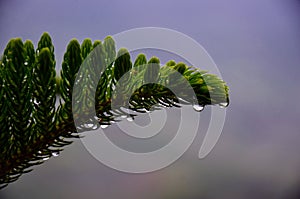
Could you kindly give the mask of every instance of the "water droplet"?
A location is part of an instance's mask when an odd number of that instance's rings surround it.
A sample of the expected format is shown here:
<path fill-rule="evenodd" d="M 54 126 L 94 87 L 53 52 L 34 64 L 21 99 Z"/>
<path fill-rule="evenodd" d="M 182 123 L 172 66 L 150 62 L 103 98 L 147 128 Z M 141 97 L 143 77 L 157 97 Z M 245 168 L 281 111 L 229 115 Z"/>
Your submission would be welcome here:
<path fill-rule="evenodd" d="M 198 104 L 194 104 L 193 107 L 194 110 L 198 112 L 201 112 L 204 108 L 205 107 Z"/>
<path fill-rule="evenodd" d="M 228 102 L 223 102 L 218 105 L 222 108 L 228 107 L 227 106 L 230 104 Z"/>
<path fill-rule="evenodd" d="M 134 121 L 134 118 L 133 117 L 129 117 L 128 116 L 127 121 L 132 122 Z"/>
<path fill-rule="evenodd" d="M 95 125 L 91 128 L 94 130 L 96 130 L 98 128 L 97 125 Z"/>
<path fill-rule="evenodd" d="M 54 152 L 53 151 L 52 156 L 56 157 L 59 156 L 59 152 Z"/>
<path fill-rule="evenodd" d="M 84 127 L 87 128 L 91 128 L 95 125 L 91 123 L 87 124 L 84 124 Z"/>
<path fill-rule="evenodd" d="M 141 99 L 144 100 L 146 98 L 142 97 Z"/>
<path fill-rule="evenodd" d="M 34 104 L 39 105 L 39 104 L 35 98 L 34 100 Z"/>
<path fill-rule="evenodd" d="M 28 62 L 25 62 L 24 65 L 28 65 Z"/>
<path fill-rule="evenodd" d="M 40 154 L 43 152 L 39 151 L 37 152 Z"/>
<path fill-rule="evenodd" d="M 150 111 L 144 108 L 140 109 L 140 110 L 145 112 L 146 113 L 150 113 Z"/>
<path fill-rule="evenodd" d="M 110 125 L 100 125 L 101 128 L 104 129 L 108 127 Z"/>
<path fill-rule="evenodd" d="M 50 157 L 46 157 L 42 159 L 45 161 L 49 159 L 49 158 Z"/>
<path fill-rule="evenodd" d="M 112 90 L 115 90 L 116 87 L 113 83 L 112 88 Z"/>
<path fill-rule="evenodd" d="M 178 98 L 179 100 L 180 101 L 184 103 L 190 103 L 188 101 L 182 98 Z"/>

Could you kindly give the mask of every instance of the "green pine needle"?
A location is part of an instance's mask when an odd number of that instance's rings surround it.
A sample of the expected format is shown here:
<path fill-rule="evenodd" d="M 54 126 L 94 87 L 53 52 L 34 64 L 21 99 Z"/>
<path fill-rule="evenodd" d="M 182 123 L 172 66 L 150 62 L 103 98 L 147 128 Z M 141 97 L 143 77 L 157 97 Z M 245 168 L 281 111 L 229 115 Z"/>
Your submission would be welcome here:
<path fill-rule="evenodd" d="M 173 59 L 161 67 L 160 61 L 156 56 L 147 61 L 145 54 L 139 54 L 133 63 L 127 49 L 122 48 L 117 52 L 115 48 L 115 42 L 111 36 L 106 37 L 103 43 L 98 40 L 93 43 L 90 39 L 86 39 L 80 44 L 76 39 L 72 39 L 68 45 L 64 56 L 60 76 L 56 76 L 54 49 L 49 33 L 43 33 L 36 49 L 30 40 L 24 42 L 19 38 L 12 39 L 8 42 L 0 61 L 0 144 L 1 148 L 0 163 L 0 189 L 18 179 L 21 175 L 30 171 L 32 166 L 40 164 L 61 151 L 63 147 L 71 143 L 73 138 L 79 138 L 79 133 L 74 122 L 73 113 L 79 110 L 77 106 L 73 107 L 72 100 L 82 102 L 84 108 L 81 112 L 86 113 L 82 119 L 81 124 L 96 120 L 88 115 L 95 110 L 98 119 L 95 124 L 98 128 L 102 124 L 109 124 L 113 121 L 117 121 L 117 117 L 123 114 L 121 107 L 125 107 L 137 112 L 145 112 L 145 110 L 153 110 L 163 107 L 178 107 L 182 104 L 190 104 L 197 103 L 202 106 L 220 104 L 227 107 L 229 101 L 228 88 L 224 81 L 216 76 L 187 65 L 181 62 L 177 63 Z M 187 82 L 196 94 L 196 99 L 193 98 L 184 90 Z M 126 82 L 120 85 L 123 90 L 118 97 L 113 94 L 119 81 Z M 75 85 L 89 85 L 80 87 L 80 91 L 73 96 L 73 87 Z M 178 97 L 173 93 L 172 89 L 180 90 Z M 78 70 L 85 70 L 79 74 L 85 74 L 77 78 Z M 117 106 L 112 106 L 112 100 L 117 100 Z M 59 98 L 59 106 L 56 107 L 56 98 Z M 79 69 L 82 64 L 87 66 L 83 69 Z M 82 131 L 91 129 L 82 128 Z M 132 96 L 126 96 L 129 92 Z"/>

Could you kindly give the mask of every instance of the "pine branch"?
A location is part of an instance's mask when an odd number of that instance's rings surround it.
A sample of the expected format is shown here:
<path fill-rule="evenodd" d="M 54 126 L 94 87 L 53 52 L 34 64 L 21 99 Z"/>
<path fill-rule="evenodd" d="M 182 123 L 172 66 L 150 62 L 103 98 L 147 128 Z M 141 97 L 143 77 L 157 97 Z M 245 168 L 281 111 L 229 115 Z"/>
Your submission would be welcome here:
<path fill-rule="evenodd" d="M 157 57 L 153 57 L 148 61 L 144 54 L 139 54 L 132 65 L 130 54 L 124 47 L 116 53 L 114 40 L 109 36 L 105 38 L 103 44 L 100 40 L 93 43 L 90 39 L 85 39 L 81 45 L 74 39 L 70 41 L 64 55 L 60 77 L 56 77 L 54 49 L 49 33 L 44 33 L 38 43 L 36 51 L 32 43 L 29 39 L 23 44 L 22 40 L 18 38 L 10 40 L 0 61 L 0 145 L 1 149 L 0 164 L 0 189 L 16 180 L 23 174 L 31 171 L 31 167 L 42 163 L 53 156 L 57 156 L 64 146 L 72 143 L 72 138 L 78 138 L 80 135 L 74 122 L 73 113 L 79 110 L 77 106 L 73 107 L 72 100 L 78 101 L 84 105 L 83 115 L 80 128 L 83 131 L 98 128 L 102 125 L 109 125 L 114 121 L 118 121 L 118 117 L 124 114 L 134 118 L 136 114 L 124 112 L 123 107 L 135 112 L 146 112 L 166 107 L 179 107 L 183 104 L 195 104 L 201 107 L 208 105 L 228 106 L 228 88 L 224 82 L 216 76 L 181 63 L 177 63 L 172 60 L 160 67 L 160 61 Z M 80 72 L 81 76 L 77 77 L 81 64 L 87 66 Z M 195 93 L 194 98 L 187 90 L 188 85 Z M 96 109 L 96 118 L 90 118 L 90 113 Z M 78 91 L 73 89 L 74 85 L 78 85 L 82 85 Z M 115 95 L 115 90 L 120 88 L 122 92 Z M 59 106 L 55 107 L 57 97 L 59 97 Z M 94 126 L 85 126 L 85 124 L 93 122 Z M 178 91 L 175 96 L 174 90 Z"/>

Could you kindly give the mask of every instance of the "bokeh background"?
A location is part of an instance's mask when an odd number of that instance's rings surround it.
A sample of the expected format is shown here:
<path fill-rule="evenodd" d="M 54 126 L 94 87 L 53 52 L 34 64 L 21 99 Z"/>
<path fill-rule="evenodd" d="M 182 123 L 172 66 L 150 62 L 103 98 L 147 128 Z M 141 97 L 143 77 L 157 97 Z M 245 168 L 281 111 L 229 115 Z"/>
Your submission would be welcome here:
<path fill-rule="evenodd" d="M 58 71 L 67 43 L 74 37 L 81 41 L 86 37 L 102 40 L 105 36 L 115 34 L 133 28 L 151 26 L 170 28 L 181 32 L 193 38 L 205 48 L 217 64 L 223 78 L 229 84 L 231 103 L 227 110 L 226 121 L 221 138 L 211 153 L 203 160 L 196 159 L 210 113 L 209 108 L 201 112 L 201 123 L 203 127 L 199 130 L 199 134 L 191 147 L 177 162 L 162 170 L 146 174 L 129 174 L 116 171 L 101 164 L 90 155 L 79 140 L 66 148 L 59 157 L 52 158 L 0 192 L 0 199 L 57 198 L 109 198 L 113 199 L 124 198 L 152 198 L 225 199 L 233 198 L 246 199 L 250 198 L 289 199 L 300 199 L 300 105 L 299 79 L 300 69 L 300 0 L 254 0 L 250 1 L 230 0 L 225 1 L 219 0 L 176 1 L 166 0 L 139 1 L 135 0 L 122 1 L 108 0 L 63 0 L 42 1 L 38 0 L 0 0 L 0 48 L 1 54 L 10 38 L 17 37 L 32 40 L 36 45 L 44 30 L 51 34 L 55 48 Z M 172 127 L 180 117 L 177 110 L 169 110 L 171 121 L 167 123 L 166 131 L 171 131 Z M 106 131 L 111 134 L 120 132 L 117 126 L 111 126 Z M 140 124 L 150 122 L 146 115 L 139 120 Z"/>

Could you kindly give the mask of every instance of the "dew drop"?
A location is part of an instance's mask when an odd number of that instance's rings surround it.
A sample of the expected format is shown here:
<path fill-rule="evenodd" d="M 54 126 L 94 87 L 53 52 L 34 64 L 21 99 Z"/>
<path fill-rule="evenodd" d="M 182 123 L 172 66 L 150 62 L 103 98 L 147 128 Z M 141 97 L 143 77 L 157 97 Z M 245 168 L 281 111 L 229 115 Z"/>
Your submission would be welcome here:
<path fill-rule="evenodd" d="M 178 98 L 179 100 L 180 101 L 184 103 L 190 103 L 188 101 L 182 98 Z"/>
<path fill-rule="evenodd" d="M 134 118 L 133 117 L 129 117 L 128 116 L 127 121 L 132 122 L 134 121 Z"/>
<path fill-rule="evenodd" d="M 87 124 L 84 124 L 84 127 L 87 128 L 91 128 L 95 125 L 91 123 Z"/>
<path fill-rule="evenodd" d="M 28 65 L 28 62 L 25 62 L 24 65 Z"/>
<path fill-rule="evenodd" d="M 201 112 L 204 108 L 205 107 L 198 104 L 194 104 L 193 107 L 194 110 L 198 112 Z"/>
<path fill-rule="evenodd" d="M 35 99 L 34 100 L 34 104 L 39 105 L 38 101 Z"/>
<path fill-rule="evenodd" d="M 218 105 L 222 108 L 228 107 L 227 106 L 230 104 L 228 102 L 223 102 Z"/>
<path fill-rule="evenodd" d="M 100 125 L 101 128 L 104 129 L 108 127 L 108 125 Z"/>
<path fill-rule="evenodd" d="M 96 130 L 98 128 L 97 125 L 95 125 L 91 128 L 94 130 Z"/>
<path fill-rule="evenodd" d="M 57 157 L 59 156 L 59 152 L 54 152 L 53 151 L 52 156 Z"/>
<path fill-rule="evenodd" d="M 140 109 L 140 110 L 145 112 L 146 113 L 150 113 L 150 111 L 144 108 Z"/>

